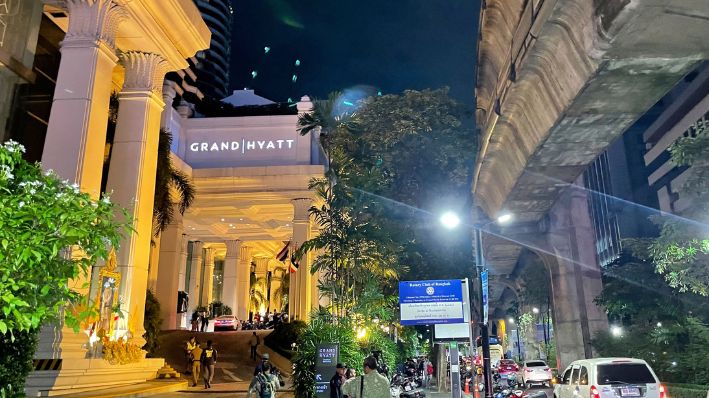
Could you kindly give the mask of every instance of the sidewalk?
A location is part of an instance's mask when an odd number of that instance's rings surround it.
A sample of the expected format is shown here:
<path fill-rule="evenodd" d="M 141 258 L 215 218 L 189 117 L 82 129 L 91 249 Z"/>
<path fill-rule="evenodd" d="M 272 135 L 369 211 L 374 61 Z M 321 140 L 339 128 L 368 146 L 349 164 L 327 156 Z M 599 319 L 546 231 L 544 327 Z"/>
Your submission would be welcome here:
<path fill-rule="evenodd" d="M 429 398 L 451 398 L 453 394 L 449 391 L 445 392 L 447 391 L 441 392 L 439 393 L 437 389 L 427 389 L 426 392 L 426 397 Z M 461 393 L 461 397 L 466 398 L 479 398 L 473 393 L 469 394 Z"/>

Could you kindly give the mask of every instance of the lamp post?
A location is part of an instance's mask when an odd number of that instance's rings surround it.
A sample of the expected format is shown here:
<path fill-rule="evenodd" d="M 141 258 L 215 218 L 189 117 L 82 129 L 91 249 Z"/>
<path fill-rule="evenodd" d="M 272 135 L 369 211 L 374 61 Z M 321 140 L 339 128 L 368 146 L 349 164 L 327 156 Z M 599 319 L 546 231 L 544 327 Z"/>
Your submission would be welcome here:
<path fill-rule="evenodd" d="M 512 219 L 512 214 L 508 213 L 498 215 L 497 219 L 484 224 L 476 224 L 472 225 L 473 232 L 476 268 L 476 272 L 480 283 L 480 314 L 481 318 L 480 322 L 483 357 L 483 372 L 485 391 L 485 398 L 492 398 L 492 379 L 489 338 L 489 331 L 486 317 L 485 316 L 485 304 L 483 300 L 483 287 L 482 274 L 486 269 L 484 262 L 484 258 L 482 240 L 482 228 L 496 222 L 503 225 Z M 460 223 L 460 219 L 454 212 L 445 212 L 440 219 L 441 223 L 448 229 L 455 229 Z"/>

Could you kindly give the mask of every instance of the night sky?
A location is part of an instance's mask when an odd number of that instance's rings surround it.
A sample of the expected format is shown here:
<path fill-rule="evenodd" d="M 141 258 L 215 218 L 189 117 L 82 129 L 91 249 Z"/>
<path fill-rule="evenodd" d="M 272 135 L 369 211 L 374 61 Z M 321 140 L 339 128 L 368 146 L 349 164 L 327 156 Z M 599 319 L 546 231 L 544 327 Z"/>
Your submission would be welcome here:
<path fill-rule="evenodd" d="M 232 39 L 231 89 L 251 88 L 260 95 L 275 101 L 297 100 L 304 94 L 323 99 L 333 90 L 342 90 L 359 85 L 373 86 L 384 93 L 398 93 L 406 89 L 450 87 L 452 96 L 467 104 L 473 104 L 476 38 L 479 7 L 479 0 L 232 0 L 234 11 L 234 30 Z M 254 70 L 258 73 L 255 79 L 251 77 Z M 300 59 L 300 67 L 294 64 Z M 294 73 L 298 79 L 293 82 Z M 264 47 L 270 48 L 267 54 Z"/>

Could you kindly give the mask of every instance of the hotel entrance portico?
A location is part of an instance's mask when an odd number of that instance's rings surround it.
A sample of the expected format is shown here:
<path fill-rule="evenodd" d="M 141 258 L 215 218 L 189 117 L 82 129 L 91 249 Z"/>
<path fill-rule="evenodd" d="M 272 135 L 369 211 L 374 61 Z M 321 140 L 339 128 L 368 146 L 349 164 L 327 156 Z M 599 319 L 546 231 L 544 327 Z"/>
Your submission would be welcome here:
<path fill-rule="evenodd" d="M 296 271 L 292 273 L 288 258 L 282 254 L 299 246 L 318 231 L 307 215 L 313 200 L 313 193 L 307 189 L 310 179 L 325 175 L 317 137 L 299 135 L 297 131 L 297 114 L 287 115 L 253 116 L 221 118 L 174 118 L 170 128 L 173 135 L 173 162 L 191 177 L 196 189 L 194 202 L 182 217 L 177 213 L 176 219 L 160 237 L 158 262 L 152 258 L 150 284 L 154 286 L 163 314 L 163 330 L 187 327 L 189 319 L 195 309 L 219 301 L 228 306 L 240 320 L 248 319 L 250 312 L 281 311 L 284 306 L 281 284 L 284 277 L 289 274 L 288 311 L 291 319 L 306 319 L 311 309 L 318 306 L 317 278 L 310 275 L 310 255 L 302 259 Z M 255 286 L 265 298 L 257 308 L 252 308 L 252 273 L 260 283 Z M 189 300 L 185 312 L 177 313 L 178 291 L 188 292 Z M 305 96 L 297 105 L 299 113 L 307 111 L 313 106 Z"/>

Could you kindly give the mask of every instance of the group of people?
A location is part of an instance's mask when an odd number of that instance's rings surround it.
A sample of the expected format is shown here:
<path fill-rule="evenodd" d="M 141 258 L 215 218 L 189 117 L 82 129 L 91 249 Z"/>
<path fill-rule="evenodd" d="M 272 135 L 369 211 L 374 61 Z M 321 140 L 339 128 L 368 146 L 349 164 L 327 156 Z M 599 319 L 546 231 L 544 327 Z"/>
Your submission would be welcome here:
<path fill-rule="evenodd" d="M 388 378 L 377 370 L 380 368 L 377 358 L 370 356 L 363 361 L 364 374 L 358 377 L 353 368 L 348 367 L 341 363 L 336 364 L 336 372 L 330 381 L 330 398 L 388 398 L 390 395 L 390 384 Z"/>
<path fill-rule="evenodd" d="M 208 312 L 204 311 L 199 312 L 195 311 L 192 315 L 191 320 L 191 331 L 196 332 L 200 331 L 202 332 L 206 332 L 209 324 L 209 316 Z"/>
<path fill-rule="evenodd" d="M 426 356 L 415 358 L 408 358 L 406 362 L 403 365 L 403 369 L 398 370 L 407 377 L 416 377 L 421 378 L 423 386 L 428 387 L 430 384 L 431 379 L 434 372 L 433 366 L 430 360 Z"/>
<path fill-rule="evenodd" d="M 211 340 L 207 340 L 206 346 L 203 350 L 200 344 L 196 337 L 192 336 L 186 345 L 187 356 L 188 360 L 188 365 L 187 369 L 191 372 L 193 382 L 192 386 L 196 388 L 200 374 L 201 372 L 203 375 L 205 389 L 211 388 L 211 383 L 214 376 L 215 368 L 218 356 L 217 350 L 214 348 Z"/>

